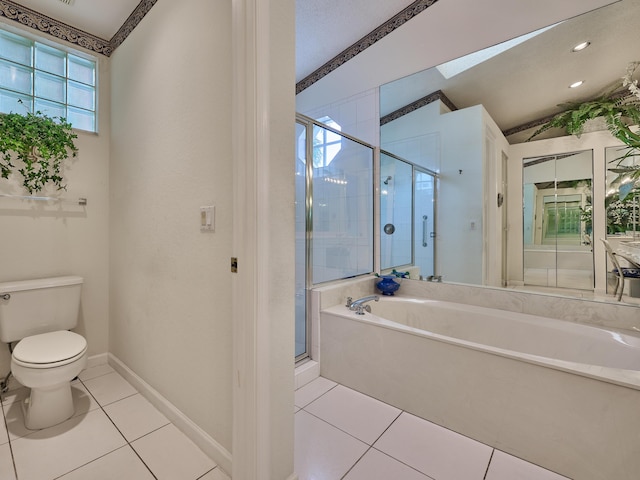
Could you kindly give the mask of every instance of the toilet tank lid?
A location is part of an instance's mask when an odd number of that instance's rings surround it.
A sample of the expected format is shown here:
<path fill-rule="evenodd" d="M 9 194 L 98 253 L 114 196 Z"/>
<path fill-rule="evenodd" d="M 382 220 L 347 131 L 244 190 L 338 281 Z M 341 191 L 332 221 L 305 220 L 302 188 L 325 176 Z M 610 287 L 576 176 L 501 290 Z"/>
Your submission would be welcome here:
<path fill-rule="evenodd" d="M 54 287 L 71 285 L 82 284 L 83 282 L 83 278 L 79 276 L 62 276 L 58 277 L 52 277 L 27 280 L 3 282 L 0 283 L 0 294 L 10 293 L 20 291 Z"/>

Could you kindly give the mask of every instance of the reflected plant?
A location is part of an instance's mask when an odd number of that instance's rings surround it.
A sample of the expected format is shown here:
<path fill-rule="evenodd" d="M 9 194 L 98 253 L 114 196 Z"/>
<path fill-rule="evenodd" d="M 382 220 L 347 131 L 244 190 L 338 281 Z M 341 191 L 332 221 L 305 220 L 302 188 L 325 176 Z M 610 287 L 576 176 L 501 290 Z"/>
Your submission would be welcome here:
<path fill-rule="evenodd" d="M 563 128 L 567 134 L 579 136 L 584 132 L 585 125 L 590 119 L 603 118 L 610 133 L 629 148 L 621 160 L 640 151 L 640 135 L 630 128 L 640 124 L 640 90 L 637 79 L 633 79 L 633 75 L 639 66 L 640 62 L 632 62 L 628 65 L 626 74 L 622 79 L 622 84 L 618 81 L 605 93 L 598 98 L 582 102 L 571 102 L 558 105 L 564 109 L 544 124 L 529 137 L 528 141 L 553 128 Z M 635 171 L 635 175 L 640 177 L 640 171 Z M 620 90 L 620 86 L 626 87 L 626 91 Z"/>
<path fill-rule="evenodd" d="M 623 200 L 620 200 L 617 195 L 608 196 L 605 200 L 605 205 L 607 216 L 607 234 L 612 234 L 625 232 L 633 229 L 633 222 L 634 204 L 637 211 L 637 202 L 632 194 Z"/>

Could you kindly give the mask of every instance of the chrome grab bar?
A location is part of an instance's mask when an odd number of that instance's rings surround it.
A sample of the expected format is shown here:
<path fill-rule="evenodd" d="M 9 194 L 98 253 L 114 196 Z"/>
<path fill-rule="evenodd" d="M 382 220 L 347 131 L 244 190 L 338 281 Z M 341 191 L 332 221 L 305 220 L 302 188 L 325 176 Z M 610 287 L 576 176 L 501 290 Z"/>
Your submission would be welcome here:
<path fill-rule="evenodd" d="M 422 245 L 423 247 L 427 247 L 427 223 L 428 217 L 427 215 L 423 215 L 423 219 L 422 238 Z"/>

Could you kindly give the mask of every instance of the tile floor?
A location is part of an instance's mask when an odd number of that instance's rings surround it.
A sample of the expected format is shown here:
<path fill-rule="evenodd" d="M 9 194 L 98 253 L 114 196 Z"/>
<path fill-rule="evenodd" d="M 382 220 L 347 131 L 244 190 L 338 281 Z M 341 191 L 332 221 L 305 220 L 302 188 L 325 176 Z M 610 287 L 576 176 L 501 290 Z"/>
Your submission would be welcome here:
<path fill-rule="evenodd" d="M 197 480 L 230 480 L 228 476 L 220 469 L 113 369 L 105 365 L 84 370 L 72 386 L 77 409 L 75 416 L 60 425 L 34 432 L 25 429 L 19 402 L 27 393 L 26 389 L 11 390 L 2 399 L 4 428 L 0 428 L 0 480 Z M 295 471 L 302 480 L 568 480 L 562 476 L 504 453 L 321 377 L 295 391 Z"/>
<path fill-rule="evenodd" d="M 301 480 L 538 480 L 568 480 L 562 476 L 497 450 L 331 381 L 321 377 L 297 390 L 295 396 L 295 470 Z"/>
<path fill-rule="evenodd" d="M 84 370 L 72 384 L 76 413 L 70 420 L 50 428 L 37 431 L 25 430 L 19 401 L 26 395 L 27 389 L 12 390 L 2 397 L 3 424 L 0 430 L 0 480 L 154 480 L 230 480 L 227 475 L 116 372 L 108 364 Z"/>

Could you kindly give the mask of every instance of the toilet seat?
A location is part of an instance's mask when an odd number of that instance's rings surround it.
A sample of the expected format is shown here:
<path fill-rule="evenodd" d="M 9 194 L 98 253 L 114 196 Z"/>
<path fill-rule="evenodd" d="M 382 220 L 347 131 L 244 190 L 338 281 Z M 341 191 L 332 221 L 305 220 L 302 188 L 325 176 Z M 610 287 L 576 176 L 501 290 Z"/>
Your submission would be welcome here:
<path fill-rule="evenodd" d="M 86 353 L 87 347 L 87 343 L 85 338 L 73 332 L 67 331 L 56 331 L 47 333 L 35 335 L 22 339 L 13 350 L 12 359 L 15 364 L 28 368 L 40 369 L 51 368 L 67 365 L 79 359 Z"/>

